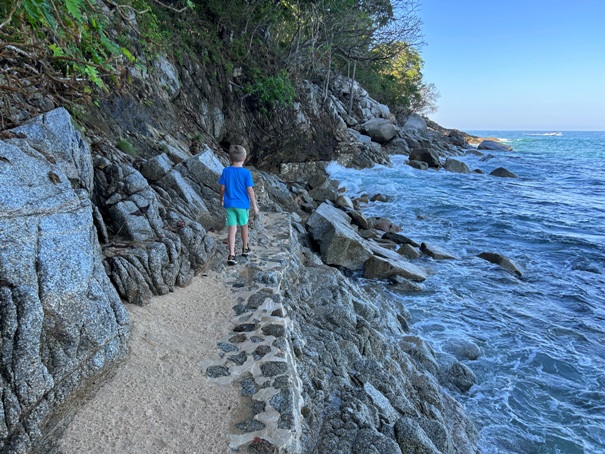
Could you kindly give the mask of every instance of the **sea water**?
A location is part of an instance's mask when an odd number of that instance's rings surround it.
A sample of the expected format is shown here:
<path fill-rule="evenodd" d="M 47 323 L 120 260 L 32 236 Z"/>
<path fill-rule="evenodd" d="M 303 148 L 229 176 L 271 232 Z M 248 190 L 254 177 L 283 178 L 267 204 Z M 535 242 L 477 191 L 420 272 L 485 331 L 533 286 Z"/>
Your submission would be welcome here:
<path fill-rule="evenodd" d="M 605 132 L 580 132 L 468 131 L 482 137 L 497 137 L 514 148 L 512 152 L 484 151 L 483 157 L 470 154 L 458 158 L 472 169 L 482 169 L 485 173 L 460 174 L 439 170 L 420 171 L 405 164 L 407 157 L 393 156 L 393 167 L 379 166 L 363 170 L 351 170 L 332 164 L 328 171 L 347 188 L 349 196 L 385 194 L 390 201 L 369 203 L 363 210 L 366 215 L 387 217 L 404 228 L 402 233 L 418 242 L 434 244 L 458 257 L 453 261 L 436 261 L 425 256 L 413 262 L 430 274 L 421 293 L 397 293 L 386 289 L 393 301 L 403 303 L 412 315 L 412 330 L 429 342 L 438 353 L 454 341 L 469 341 L 480 347 L 482 354 L 477 360 L 462 360 L 477 375 L 477 382 L 467 394 L 455 394 L 480 431 L 482 453 L 605 453 Z M 483 251 L 503 254 L 523 270 L 520 278 L 476 256 Z M 500 165 L 515 173 L 519 178 L 499 178 L 487 174 Z"/>

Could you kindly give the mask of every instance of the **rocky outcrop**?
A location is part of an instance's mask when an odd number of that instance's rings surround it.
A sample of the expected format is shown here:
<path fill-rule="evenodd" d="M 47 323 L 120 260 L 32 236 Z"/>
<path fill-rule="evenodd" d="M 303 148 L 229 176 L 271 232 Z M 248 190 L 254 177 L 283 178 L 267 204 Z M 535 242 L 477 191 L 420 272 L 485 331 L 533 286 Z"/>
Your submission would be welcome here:
<path fill-rule="evenodd" d="M 478 146 L 479 151 L 480 150 L 501 151 L 512 151 L 512 147 L 503 143 L 492 140 L 483 140 Z"/>
<path fill-rule="evenodd" d="M 107 375 L 126 354 L 129 320 L 117 293 L 106 275 L 93 218 L 93 206 L 90 199 L 93 177 L 90 151 L 87 144 L 73 127 L 69 114 L 63 109 L 58 109 L 12 131 L 16 138 L 0 142 L 0 293 L 2 348 L 0 375 L 3 393 L 0 409 L 0 446 L 3 452 L 27 452 L 32 446 L 51 442 L 43 439 L 79 406 L 76 397 L 95 384 L 102 375 Z"/>
<path fill-rule="evenodd" d="M 408 262 L 399 254 L 378 244 L 374 241 L 362 238 L 351 226 L 351 219 L 345 212 L 323 202 L 317 209 L 306 221 L 306 225 L 314 240 L 318 242 L 322 260 L 329 265 L 336 265 L 353 271 L 363 269 L 365 278 L 385 279 L 397 275 L 416 281 L 422 281 L 426 279 L 426 274 L 418 267 Z"/>

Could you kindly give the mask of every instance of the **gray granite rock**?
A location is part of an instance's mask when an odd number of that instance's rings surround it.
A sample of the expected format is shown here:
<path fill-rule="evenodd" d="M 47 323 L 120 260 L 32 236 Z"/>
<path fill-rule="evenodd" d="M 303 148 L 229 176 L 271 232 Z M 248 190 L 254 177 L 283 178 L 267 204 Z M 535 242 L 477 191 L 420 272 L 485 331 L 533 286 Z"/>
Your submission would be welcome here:
<path fill-rule="evenodd" d="M 397 132 L 392 122 L 388 120 L 380 118 L 375 118 L 365 122 L 361 126 L 361 130 L 366 134 L 372 138 L 372 140 L 381 144 L 388 142 L 396 136 Z"/>
<path fill-rule="evenodd" d="M 0 360 L 0 380 L 3 391 L 3 403 L 0 407 L 1 433 L 0 447 L 3 452 L 26 452 L 33 446 L 43 444 L 43 438 L 77 409 L 76 397 L 95 387 L 94 381 L 114 368 L 125 356 L 129 325 L 128 316 L 106 274 L 101 259 L 101 251 L 93 221 L 93 212 L 89 192 L 92 188 L 92 171 L 90 154 L 87 144 L 73 127 L 67 112 L 60 108 L 19 129 L 28 139 L 13 139 L 0 142 L 0 280 L 0 331 L 3 339 Z"/>
<path fill-rule="evenodd" d="M 332 265 L 339 265 L 354 270 L 361 269 L 364 263 L 370 258 L 371 254 L 364 245 L 363 240 L 350 226 L 350 218 L 342 211 L 330 205 L 323 203 L 317 209 L 307 220 L 307 227 L 315 240 L 319 242 L 322 258 L 325 263 Z"/>

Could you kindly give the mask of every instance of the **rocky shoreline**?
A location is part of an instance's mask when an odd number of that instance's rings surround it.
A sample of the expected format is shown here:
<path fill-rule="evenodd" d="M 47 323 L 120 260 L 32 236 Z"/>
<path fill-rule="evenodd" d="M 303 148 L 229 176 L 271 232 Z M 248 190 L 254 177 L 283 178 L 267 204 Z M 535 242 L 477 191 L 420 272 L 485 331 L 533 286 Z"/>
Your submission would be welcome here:
<path fill-rule="evenodd" d="M 258 204 L 272 221 L 258 237 L 265 240 L 262 262 L 243 267 L 245 276 L 230 276 L 241 303 L 235 310 L 238 331 L 217 346 L 217 363 L 206 367 L 205 374 L 213 379 L 243 377 L 242 391 L 253 401 L 265 402 L 234 430 L 233 444 L 263 452 L 476 452 L 477 432 L 447 390 L 451 386 L 464 393 L 472 384 L 472 373 L 458 361 L 440 361 L 425 342 L 410 334 L 405 309 L 355 284 L 348 276 L 361 270 L 368 279 L 386 279 L 413 292 L 427 275 L 410 261 L 423 252 L 436 258 L 443 252 L 426 243 L 418 244 L 402 235 L 388 219 L 365 218 L 362 200 L 350 200 L 324 172 L 332 160 L 353 167 L 367 167 L 377 163 L 390 165 L 390 154 L 406 154 L 414 167 L 459 171 L 452 161 L 470 149 L 463 133 L 438 128 L 417 115 L 398 120 L 357 85 L 353 113 L 344 108 L 351 81 L 335 80 L 325 104 L 320 103 L 321 90 L 309 83 L 306 89 L 310 100 L 293 111 L 301 128 L 311 128 L 320 118 L 329 117 L 336 144 L 330 152 L 301 158 L 280 149 L 266 163 L 275 173 L 253 168 Z M 213 233 L 223 226 L 217 182 L 226 158 L 220 147 L 198 144 L 195 148 L 167 132 L 133 132 L 139 142 L 154 143 L 156 148 L 134 157 L 114 146 L 105 134 L 82 135 L 65 109 L 58 108 L 4 133 L 0 146 L 0 285 L 2 352 L 0 375 L 3 393 L 0 409 L 0 431 L 2 452 L 43 452 L 61 433 L 85 396 L 95 391 L 126 356 L 130 323 L 122 303 L 146 305 L 153 295 L 162 295 L 188 285 L 197 272 L 224 264 L 215 258 L 221 246 Z M 309 137 L 322 132 L 305 130 Z"/>

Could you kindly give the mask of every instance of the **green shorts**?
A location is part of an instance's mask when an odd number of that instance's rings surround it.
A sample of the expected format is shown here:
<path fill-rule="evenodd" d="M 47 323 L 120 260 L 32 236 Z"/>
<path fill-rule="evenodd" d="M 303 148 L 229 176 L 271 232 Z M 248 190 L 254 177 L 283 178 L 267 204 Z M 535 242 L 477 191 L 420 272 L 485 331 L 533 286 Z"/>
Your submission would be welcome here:
<path fill-rule="evenodd" d="M 241 208 L 226 208 L 226 226 L 238 226 L 236 225 L 242 226 L 248 224 L 249 216 L 249 210 Z"/>

